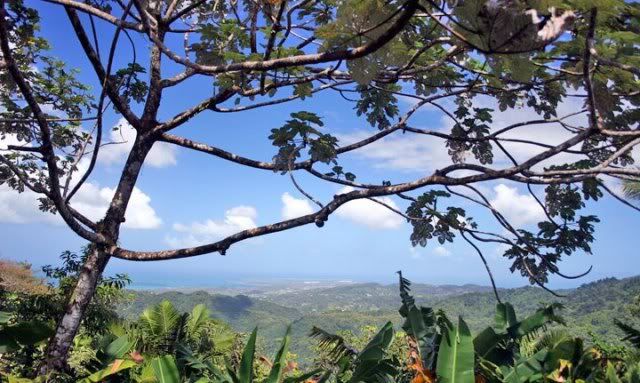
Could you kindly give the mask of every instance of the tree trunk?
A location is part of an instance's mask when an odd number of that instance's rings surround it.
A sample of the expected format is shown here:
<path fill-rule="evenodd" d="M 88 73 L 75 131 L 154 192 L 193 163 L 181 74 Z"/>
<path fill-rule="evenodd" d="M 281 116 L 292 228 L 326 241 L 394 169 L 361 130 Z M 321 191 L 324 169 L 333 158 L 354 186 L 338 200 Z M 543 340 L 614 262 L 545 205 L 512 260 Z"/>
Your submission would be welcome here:
<path fill-rule="evenodd" d="M 105 250 L 92 244 L 93 248 L 89 254 L 80 272 L 76 286 L 67 304 L 66 311 L 58 323 L 55 334 L 50 340 L 47 347 L 45 364 L 41 368 L 40 374 L 45 374 L 51 371 L 63 371 L 66 367 L 66 362 L 68 353 L 74 338 L 77 333 L 86 310 L 94 294 L 102 273 L 108 262 L 110 256 Z"/>
<path fill-rule="evenodd" d="M 75 289 L 67 304 L 66 312 L 58 324 L 55 334 L 48 344 L 45 361 L 40 370 L 41 375 L 53 371 L 61 371 L 65 369 L 69 350 L 83 320 L 87 307 L 93 296 L 99 281 L 111 255 L 103 247 L 94 244 L 89 256 L 86 260 L 80 273 Z M 126 162 L 113 198 L 104 218 L 101 222 L 101 233 L 112 240 L 114 244 L 118 242 L 120 226 L 125 220 L 125 212 L 146 156 L 154 144 L 154 140 L 141 138 L 138 134 Z"/>

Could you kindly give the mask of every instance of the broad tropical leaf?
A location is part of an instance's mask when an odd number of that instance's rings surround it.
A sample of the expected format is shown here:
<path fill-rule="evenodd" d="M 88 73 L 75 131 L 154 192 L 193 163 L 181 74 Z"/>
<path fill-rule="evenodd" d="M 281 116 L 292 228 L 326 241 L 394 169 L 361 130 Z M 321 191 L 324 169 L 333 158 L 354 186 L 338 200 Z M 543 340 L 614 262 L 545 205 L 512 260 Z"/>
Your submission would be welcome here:
<path fill-rule="evenodd" d="M 513 307 L 510 303 L 498 303 L 496 309 L 495 321 L 495 325 L 496 329 L 503 330 L 509 327 L 516 325 L 517 321 L 515 311 Z"/>
<path fill-rule="evenodd" d="M 555 308 L 562 308 L 562 306 L 558 304 L 552 304 L 548 306 L 537 310 L 534 314 L 515 324 L 509 326 L 508 331 L 513 337 L 518 338 L 530 334 L 548 324 L 553 322 L 557 323 L 564 324 L 564 320 L 555 313 Z"/>
<path fill-rule="evenodd" d="M 265 383 L 278 383 L 281 381 L 285 365 L 286 365 L 286 356 L 288 351 L 290 340 L 290 336 L 291 326 L 288 326 L 281 346 L 277 353 L 272 367 L 269 375 Z"/>
<path fill-rule="evenodd" d="M 255 354 L 255 347 L 257 335 L 257 326 L 251 334 L 247 343 L 244 349 L 240 364 L 238 375 L 239 383 L 253 383 L 253 366 Z"/>
<path fill-rule="evenodd" d="M 470 331 L 464 320 L 460 317 L 457 326 L 450 326 L 447 333 L 443 334 L 439 349 L 436 372 L 439 379 L 442 383 L 474 383 L 475 379 L 474 372 L 474 352 L 473 343 Z"/>
<path fill-rule="evenodd" d="M 132 347 L 132 344 L 129 340 L 128 335 L 124 335 L 119 337 L 112 342 L 105 348 L 104 352 L 109 359 L 109 360 L 116 359 L 120 359 L 130 351 Z"/>
<path fill-rule="evenodd" d="M 131 368 L 137 366 L 137 363 L 131 360 L 115 359 L 110 365 L 105 368 L 94 373 L 78 381 L 78 383 L 91 383 L 100 382 L 104 381 L 107 377 L 114 375 Z"/>
<path fill-rule="evenodd" d="M 382 328 L 371 340 L 357 356 L 354 362 L 355 368 L 352 376 L 350 380 L 351 383 L 362 382 L 392 382 L 395 369 L 388 359 L 385 359 L 387 349 L 392 342 L 394 333 L 392 323 L 388 321 Z"/>
<path fill-rule="evenodd" d="M 19 346 L 34 345 L 43 342 L 53 335 L 53 331 L 47 324 L 37 321 L 31 321 L 27 322 L 21 322 L 16 324 L 0 327 L 0 353 L 10 352 L 16 350 Z"/>
<path fill-rule="evenodd" d="M 180 376 L 174 357 L 171 355 L 165 355 L 154 358 L 151 362 L 152 367 L 156 378 L 159 383 L 180 383 Z"/>
<path fill-rule="evenodd" d="M 7 324 L 11 318 L 12 317 L 12 313 L 3 311 L 0 311 L 0 325 Z"/>

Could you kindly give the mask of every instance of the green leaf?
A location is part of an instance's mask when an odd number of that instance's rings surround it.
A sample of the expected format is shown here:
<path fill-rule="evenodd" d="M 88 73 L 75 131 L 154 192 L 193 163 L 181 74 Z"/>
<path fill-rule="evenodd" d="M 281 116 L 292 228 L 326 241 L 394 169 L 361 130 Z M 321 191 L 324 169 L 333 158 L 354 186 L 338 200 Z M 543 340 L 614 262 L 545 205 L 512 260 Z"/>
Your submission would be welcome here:
<path fill-rule="evenodd" d="M 387 322 L 382 328 L 371 340 L 357 356 L 354 362 L 355 366 L 350 382 L 361 382 L 384 381 L 384 377 L 390 377 L 395 371 L 394 367 L 385 358 L 386 352 L 393 339 L 394 334 L 392 322 Z"/>
<path fill-rule="evenodd" d="M 436 357 L 435 349 L 437 344 L 438 334 L 435 327 L 436 319 L 433 310 L 429 308 L 418 308 L 415 304 L 414 298 L 409 294 L 411 282 L 407 279 L 402 277 L 402 273 L 398 272 L 400 280 L 399 282 L 401 299 L 403 304 L 399 311 L 401 315 L 406 319 L 402 327 L 408 335 L 412 337 L 418 344 L 418 351 L 424 367 L 430 369 L 434 368 Z"/>
<path fill-rule="evenodd" d="M 313 377 L 317 375 L 323 371 L 322 369 L 316 369 L 309 372 L 308 372 L 296 377 L 288 377 L 283 380 L 283 383 L 297 383 L 304 382 Z"/>
<path fill-rule="evenodd" d="M 194 335 L 198 332 L 201 327 L 205 324 L 210 317 L 210 312 L 208 308 L 203 304 L 199 304 L 193 307 L 191 314 L 188 319 L 187 327 L 189 334 Z"/>
<path fill-rule="evenodd" d="M 301 101 L 308 97 L 312 96 L 312 91 L 313 87 L 311 82 L 304 82 L 306 83 L 299 84 L 294 86 L 294 90 L 293 94 L 296 96 L 300 97 Z"/>
<path fill-rule="evenodd" d="M 9 312 L 0 311 L 0 324 L 7 324 L 12 316 L 13 314 Z"/>
<path fill-rule="evenodd" d="M 282 344 L 275 357 L 274 362 L 269 375 L 265 383 L 278 383 L 281 381 L 285 365 L 286 365 L 286 356 L 288 351 L 290 340 L 290 336 L 291 326 L 288 326 Z"/>
<path fill-rule="evenodd" d="M 518 338 L 528 334 L 552 322 L 564 324 L 564 320 L 555 314 L 555 308 L 558 305 L 551 305 L 538 310 L 533 314 L 521 321 L 509 327 L 508 331 L 513 337 Z"/>
<path fill-rule="evenodd" d="M 488 327 L 476 336 L 473 341 L 475 353 L 480 357 L 495 364 L 499 365 L 508 363 L 513 354 L 503 347 L 505 341 L 508 335 L 503 333 L 497 334 L 493 328 Z"/>
<path fill-rule="evenodd" d="M 38 321 L 31 321 L 27 322 L 23 322 L 8 326 L 0 329 L 0 353 L 15 351 L 20 345 L 34 345 L 43 342 L 53 335 L 53 331 L 50 327 L 43 323 Z"/>
<path fill-rule="evenodd" d="M 144 311 L 141 317 L 142 323 L 149 329 L 152 334 L 159 335 L 166 335 L 172 333 L 180 318 L 180 315 L 171 302 L 166 299 L 157 305 Z"/>
<path fill-rule="evenodd" d="M 119 337 L 108 345 L 105 349 L 105 353 L 109 358 L 109 360 L 122 358 L 132 347 L 132 343 L 130 343 L 128 339 L 128 335 L 124 335 Z"/>
<path fill-rule="evenodd" d="M 543 368 L 542 363 L 547 356 L 547 350 L 542 350 L 528 358 L 518 358 L 513 366 L 506 366 L 502 367 L 505 383 L 517 383 L 539 381 L 543 381 Z"/>
<path fill-rule="evenodd" d="M 78 383 L 95 383 L 104 381 L 108 377 L 119 373 L 130 368 L 134 367 L 138 364 L 131 360 L 126 360 L 118 359 L 113 362 L 107 367 L 92 374 L 78 381 Z"/>
<path fill-rule="evenodd" d="M 240 364 L 239 373 L 238 375 L 240 383 L 253 383 L 253 367 L 255 352 L 255 347 L 257 335 L 257 326 L 251 334 L 247 343 L 244 349 Z"/>
<path fill-rule="evenodd" d="M 8 336 L 7 337 L 3 331 L 0 331 L 0 354 L 8 353 L 11 352 L 16 351 L 19 347 L 18 343 L 12 338 Z"/>
<path fill-rule="evenodd" d="M 439 382 L 446 383 L 475 383 L 474 368 L 474 354 L 473 343 L 470 331 L 467 325 L 461 317 L 459 317 L 458 325 L 454 327 L 449 325 L 448 331 L 443 336 L 441 340 L 436 370 Z"/>
<path fill-rule="evenodd" d="M 314 113 L 305 111 L 301 111 L 299 112 L 294 112 L 290 114 L 292 118 L 304 121 L 307 121 L 320 126 L 323 126 L 324 124 L 319 116 L 318 116 Z"/>
<path fill-rule="evenodd" d="M 174 357 L 171 355 L 165 355 L 154 358 L 151 363 L 153 369 L 156 377 L 159 383 L 180 383 L 180 376 Z"/>
<path fill-rule="evenodd" d="M 614 365 L 610 362 L 607 363 L 606 376 L 606 382 L 609 383 L 623 383 L 617 375 Z"/>
<path fill-rule="evenodd" d="M 517 322 L 515 311 L 513 307 L 510 303 L 498 303 L 496 307 L 495 323 L 495 327 L 500 330 L 504 330 L 508 327 L 514 326 Z"/>

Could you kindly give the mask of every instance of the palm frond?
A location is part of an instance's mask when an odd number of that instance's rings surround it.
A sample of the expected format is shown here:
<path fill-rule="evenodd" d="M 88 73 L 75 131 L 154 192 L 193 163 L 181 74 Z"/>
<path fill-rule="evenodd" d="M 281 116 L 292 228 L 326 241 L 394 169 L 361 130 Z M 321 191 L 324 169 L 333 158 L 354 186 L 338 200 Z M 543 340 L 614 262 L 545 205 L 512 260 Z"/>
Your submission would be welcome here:
<path fill-rule="evenodd" d="M 141 322 L 151 334 L 158 336 L 167 336 L 173 334 L 181 316 L 170 301 L 165 300 L 155 306 L 147 309 L 142 313 Z"/>
<path fill-rule="evenodd" d="M 622 340 L 627 341 L 634 345 L 636 348 L 640 349 L 640 330 L 637 329 L 625 323 L 624 323 L 617 319 L 614 320 L 615 325 L 623 331 L 626 335 Z"/>
<path fill-rule="evenodd" d="M 627 181 L 623 181 L 623 192 L 625 196 L 629 198 L 634 199 L 640 200 L 640 181 L 633 181 L 625 180 Z"/>
<path fill-rule="evenodd" d="M 345 356 L 354 356 L 358 354 L 357 350 L 347 344 L 345 340 L 340 336 L 328 332 L 315 326 L 314 326 L 311 331 L 309 336 L 316 339 L 321 350 L 327 352 L 329 357 L 336 361 L 336 362 Z"/>

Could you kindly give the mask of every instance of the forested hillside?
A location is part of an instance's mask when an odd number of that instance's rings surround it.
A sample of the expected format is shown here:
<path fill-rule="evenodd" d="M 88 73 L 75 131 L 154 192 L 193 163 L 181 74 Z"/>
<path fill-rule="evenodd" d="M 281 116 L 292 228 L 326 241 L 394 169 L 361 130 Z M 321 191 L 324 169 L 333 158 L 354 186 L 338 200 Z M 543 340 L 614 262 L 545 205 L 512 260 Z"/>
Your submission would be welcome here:
<path fill-rule="evenodd" d="M 346 331 L 359 332 L 363 327 L 372 325 L 379 326 L 391 320 L 397 327 L 400 323 L 397 285 L 382 285 L 370 283 L 284 293 L 263 295 L 258 292 L 247 295 L 228 296 L 201 291 L 189 293 L 173 291 L 162 292 L 146 291 L 135 292 L 133 300 L 122 307 L 124 315 L 134 317 L 140 314 L 145 307 L 170 299 L 180 311 L 188 312 L 195 304 L 204 303 L 211 309 L 213 315 L 229 323 L 236 331 L 249 332 L 257 325 L 269 348 L 275 348 L 286 326 L 292 324 L 292 351 L 302 355 L 308 355 L 311 341 L 307 336 L 314 325 L 332 332 Z M 559 291 L 566 297 L 557 298 L 539 288 L 531 287 L 500 290 L 503 300 L 512 303 L 518 313 L 529 315 L 544 304 L 558 302 L 564 305 L 562 313 L 567 322 L 567 332 L 590 339 L 594 335 L 602 341 L 614 341 L 623 336 L 613 324 L 613 317 L 631 323 L 640 324 L 631 314 L 628 308 L 640 293 L 640 277 L 624 279 L 610 278 L 583 285 L 579 288 Z M 461 314 L 468 323 L 472 331 L 476 332 L 493 323 L 496 303 L 495 298 L 489 288 L 474 285 L 458 286 L 438 286 L 415 284 L 412 289 L 417 302 L 422 305 L 444 310 L 453 318 Z"/>

